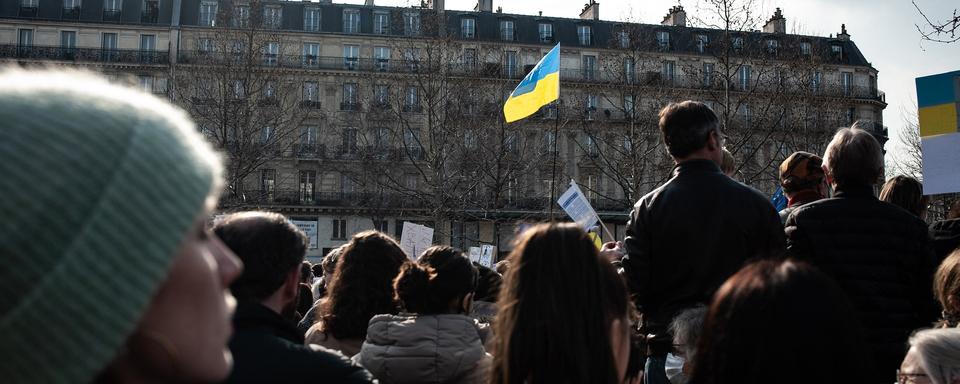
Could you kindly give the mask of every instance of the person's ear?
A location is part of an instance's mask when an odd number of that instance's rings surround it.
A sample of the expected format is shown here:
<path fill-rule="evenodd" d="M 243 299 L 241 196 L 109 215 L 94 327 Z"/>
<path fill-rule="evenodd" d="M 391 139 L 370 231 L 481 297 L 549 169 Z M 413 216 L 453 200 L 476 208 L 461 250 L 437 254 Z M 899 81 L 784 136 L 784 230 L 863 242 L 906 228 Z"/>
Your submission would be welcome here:
<path fill-rule="evenodd" d="M 828 185 L 833 185 L 834 182 L 833 177 L 826 165 L 827 164 L 825 164 L 821 166 L 822 171 L 823 170 L 825 177 L 825 179 Z"/>
<path fill-rule="evenodd" d="M 710 133 L 707 144 L 707 148 L 712 151 L 716 151 L 721 150 L 721 139 L 719 130 L 714 129 Z"/>
<path fill-rule="evenodd" d="M 461 302 L 461 308 L 464 312 L 464 314 L 470 314 L 472 307 L 473 302 L 474 294 L 473 292 L 470 293 L 464 296 Z"/>
<path fill-rule="evenodd" d="M 285 301 L 291 300 L 296 298 L 299 294 L 300 269 L 299 266 L 288 274 L 285 280 L 282 288 L 284 291 L 284 297 Z"/>

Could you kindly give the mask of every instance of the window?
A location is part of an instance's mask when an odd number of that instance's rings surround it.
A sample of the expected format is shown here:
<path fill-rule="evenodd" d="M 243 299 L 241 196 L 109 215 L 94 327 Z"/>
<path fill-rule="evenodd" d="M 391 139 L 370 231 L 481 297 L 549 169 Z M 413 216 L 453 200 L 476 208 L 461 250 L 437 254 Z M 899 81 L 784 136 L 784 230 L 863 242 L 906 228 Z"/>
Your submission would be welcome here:
<path fill-rule="evenodd" d="M 301 170 L 299 177 L 299 195 L 301 203 L 312 204 L 315 198 L 316 180 L 316 171 L 310 170 Z"/>
<path fill-rule="evenodd" d="M 343 49 L 344 65 L 345 69 L 350 70 L 354 70 L 358 69 L 359 65 L 359 46 L 355 45 L 344 45 Z"/>
<path fill-rule="evenodd" d="M 743 48 L 743 38 L 741 37 L 733 37 L 732 40 L 731 44 L 734 50 L 739 51 Z"/>
<path fill-rule="evenodd" d="M 61 48 L 64 52 L 68 53 L 72 53 L 74 48 L 76 48 L 76 31 L 61 31 Z"/>
<path fill-rule="evenodd" d="M 390 99 L 389 101 L 390 93 L 389 86 L 384 84 L 378 84 L 374 86 L 374 101 L 378 106 L 385 107 L 389 105 Z"/>
<path fill-rule="evenodd" d="M 373 27 L 373 34 L 387 34 L 389 30 L 389 14 L 385 12 L 374 12 L 373 16 L 374 20 Z"/>
<path fill-rule="evenodd" d="M 343 11 L 343 33 L 358 33 L 360 28 L 360 15 L 359 10 L 353 9 L 348 9 Z"/>
<path fill-rule="evenodd" d="M 319 92 L 318 83 L 313 81 L 304 82 L 302 86 L 303 100 L 305 102 L 315 103 L 319 101 Z"/>
<path fill-rule="evenodd" d="M 232 26 L 236 28 L 245 28 L 249 27 L 250 15 L 250 9 L 249 5 L 236 5 L 233 11 Z"/>
<path fill-rule="evenodd" d="M 333 230 L 331 239 L 336 240 L 346 240 L 347 236 L 346 229 L 346 225 L 347 221 L 344 219 L 332 219 L 332 226 Z"/>
<path fill-rule="evenodd" d="M 822 78 L 822 73 L 819 71 L 815 71 L 812 73 L 811 80 L 811 90 L 816 93 L 820 91 L 820 87 Z"/>
<path fill-rule="evenodd" d="M 231 53 L 235 55 L 236 56 L 238 56 L 242 54 L 246 51 L 246 47 L 244 42 L 241 40 L 232 40 L 231 45 Z"/>
<path fill-rule="evenodd" d="M 81 0 L 64 0 L 63 5 L 63 7 L 64 11 L 73 10 L 80 8 L 81 4 Z"/>
<path fill-rule="evenodd" d="M 156 23 L 158 21 L 159 11 L 159 0 L 144 0 L 142 7 L 142 22 Z"/>
<path fill-rule="evenodd" d="M 504 143 L 503 145 L 505 149 L 508 153 L 517 153 L 519 148 L 518 144 L 519 140 L 519 134 L 514 131 L 512 132 L 508 132 L 504 139 Z"/>
<path fill-rule="evenodd" d="M 464 130 L 464 147 L 468 149 L 476 149 L 478 145 L 478 140 L 476 131 L 470 129 Z"/>
<path fill-rule="evenodd" d="M 767 53 L 772 55 L 776 55 L 778 52 L 779 47 L 779 43 L 778 40 L 772 39 L 768 39 L 767 42 Z"/>
<path fill-rule="evenodd" d="M 831 45 L 831 51 L 834 55 L 839 57 L 842 56 L 842 46 L 838 44 L 835 44 Z"/>
<path fill-rule="evenodd" d="M 304 15 L 304 31 L 316 32 L 320 30 L 320 10 L 317 8 L 308 7 L 310 8 L 305 8 Z"/>
<path fill-rule="evenodd" d="M 550 43 L 553 41 L 553 37 L 552 24 L 548 23 L 540 23 L 538 27 L 539 34 L 539 38 L 541 43 Z"/>
<path fill-rule="evenodd" d="M 217 11 L 218 5 L 217 1 L 202 1 L 200 7 L 199 26 L 205 26 L 214 27 L 215 25 Z"/>
<path fill-rule="evenodd" d="M 513 41 L 515 38 L 514 21 L 510 20 L 500 20 L 500 34 L 501 40 L 506 41 Z"/>
<path fill-rule="evenodd" d="M 278 64 L 279 50 L 279 42 L 268 42 L 264 48 L 263 53 L 263 64 L 270 66 L 275 66 Z"/>
<path fill-rule="evenodd" d="M 811 43 L 809 42 L 801 42 L 800 45 L 800 51 L 802 55 L 810 55 L 812 50 L 811 47 Z"/>
<path fill-rule="evenodd" d="M 594 94 L 589 94 L 591 95 L 587 95 L 585 108 L 586 112 L 586 120 L 592 120 L 596 117 L 596 113 L 598 106 L 598 96 Z"/>
<path fill-rule="evenodd" d="M 353 128 L 345 128 L 342 132 L 342 150 L 344 154 L 357 154 L 357 139 L 358 133 L 357 129 Z"/>
<path fill-rule="evenodd" d="M 624 58 L 624 66 L 623 64 L 624 72 L 624 78 L 627 83 L 631 84 L 635 82 L 635 75 L 636 71 L 634 58 Z"/>
<path fill-rule="evenodd" d="M 120 0 L 104 0 L 104 11 L 113 11 L 117 12 L 121 11 L 122 7 L 122 1 Z"/>
<path fill-rule="evenodd" d="M 408 86 L 405 93 L 404 100 L 404 111 L 409 112 L 419 112 L 420 110 L 419 97 L 418 92 L 418 88 L 414 86 Z"/>
<path fill-rule="evenodd" d="M 390 47 L 374 47 L 374 58 L 376 69 L 380 71 L 388 71 L 391 54 Z"/>
<path fill-rule="evenodd" d="M 152 92 L 154 83 L 154 80 L 152 76 L 144 75 L 139 75 L 138 78 L 138 83 L 141 90 L 148 93 Z"/>
<path fill-rule="evenodd" d="M 751 73 L 751 67 L 748 65 L 742 65 L 738 72 L 738 80 L 739 86 L 741 90 L 746 90 L 750 87 Z"/>
<path fill-rule="evenodd" d="M 711 87 L 714 83 L 714 69 L 715 63 L 703 63 L 703 86 L 707 87 Z"/>
<path fill-rule="evenodd" d="M 404 131 L 403 144 L 405 149 L 414 157 L 419 157 L 421 150 L 421 143 L 419 139 L 419 133 L 412 129 L 407 129 Z M 407 181 L 412 181 L 412 183 L 405 183 L 410 189 L 415 190 L 417 189 L 417 179 L 415 174 L 412 180 L 407 176 Z"/>
<path fill-rule="evenodd" d="M 851 92 L 851 85 L 852 73 L 848 72 L 841 72 L 841 83 L 843 91 L 844 96 L 850 96 Z"/>
<path fill-rule="evenodd" d="M 405 48 L 402 53 L 403 53 L 404 62 L 406 63 L 411 71 L 416 71 L 419 69 L 419 65 L 421 54 L 421 50 L 418 48 Z"/>
<path fill-rule="evenodd" d="M 417 190 L 418 180 L 418 176 L 415 174 L 407 174 L 405 175 L 404 176 L 404 185 L 408 190 L 415 191 Z"/>
<path fill-rule="evenodd" d="M 276 179 L 276 170 L 272 169 L 261 169 L 260 188 L 262 196 L 268 201 L 272 201 L 274 199 L 274 195 Z"/>
<path fill-rule="evenodd" d="M 463 62 L 465 69 L 471 70 L 476 68 L 477 58 L 476 49 L 472 48 L 465 48 L 463 54 Z"/>
<path fill-rule="evenodd" d="M 696 44 L 697 52 L 700 53 L 704 53 L 708 44 L 709 40 L 708 36 L 704 34 L 698 34 L 696 37 Z"/>
<path fill-rule="evenodd" d="M 420 14 L 417 12 L 411 12 L 405 12 L 403 16 L 404 24 L 404 34 L 408 36 L 418 36 L 420 33 Z"/>
<path fill-rule="evenodd" d="M 663 50 L 670 49 L 670 36 L 669 32 L 665 31 L 658 31 L 656 35 L 657 43 L 658 47 Z"/>
<path fill-rule="evenodd" d="M 111 61 L 115 60 L 118 56 L 117 47 L 117 33 L 103 33 L 101 38 L 102 58 L 105 61 Z"/>
<path fill-rule="evenodd" d="M 387 220 L 380 220 L 374 219 L 372 220 L 374 229 L 375 230 L 382 233 L 388 233 L 389 229 L 388 227 L 389 225 L 389 221 Z"/>
<path fill-rule="evenodd" d="M 389 144 L 390 132 L 387 128 L 383 127 L 375 128 L 374 146 L 379 149 L 386 148 Z"/>
<path fill-rule="evenodd" d="M 319 127 L 315 126 L 306 126 L 302 128 L 300 139 L 300 144 L 305 145 L 314 145 L 317 143 Z"/>
<path fill-rule="evenodd" d="M 625 116 L 632 119 L 635 115 L 635 104 L 636 104 L 634 95 L 624 95 L 623 100 L 623 107 Z"/>
<path fill-rule="evenodd" d="M 264 99 L 274 99 L 276 96 L 276 81 L 269 80 L 264 83 L 263 91 L 263 95 Z M 263 128 L 268 132 L 272 131 L 270 127 Z"/>
<path fill-rule="evenodd" d="M 542 148 L 543 152 L 549 153 L 555 151 L 556 147 L 556 137 L 553 131 L 548 130 L 544 132 L 543 139 L 541 143 L 543 147 Z"/>
<path fill-rule="evenodd" d="M 675 70 L 676 62 L 671 60 L 663 61 L 662 70 L 662 77 L 665 84 L 673 84 L 675 80 Z"/>
<path fill-rule="evenodd" d="M 476 32 L 476 20 L 473 18 L 461 18 L 461 37 L 465 39 L 471 39 L 475 38 Z"/>
<path fill-rule="evenodd" d="M 629 48 L 631 44 L 630 37 L 629 33 L 626 31 L 622 31 L 618 32 L 618 37 L 619 47 L 624 49 Z"/>
<path fill-rule="evenodd" d="M 346 110 L 351 111 L 357 109 L 358 105 L 357 84 L 355 83 L 344 83 L 342 90 L 342 97 L 341 110 Z"/>
<path fill-rule="evenodd" d="M 281 28 L 282 24 L 282 8 L 275 6 L 267 6 L 264 8 L 263 25 L 264 27 L 270 29 L 277 29 Z"/>
<path fill-rule="evenodd" d="M 232 85 L 232 94 L 235 99 L 242 99 L 246 97 L 246 89 L 245 84 L 243 80 L 233 80 Z"/>
<path fill-rule="evenodd" d="M 577 26 L 578 38 L 580 45 L 584 46 L 588 46 L 592 45 L 592 30 L 591 26 L 583 25 L 579 25 L 581 26 Z"/>
<path fill-rule="evenodd" d="M 596 57 L 591 55 L 584 55 L 582 58 L 582 75 L 584 80 L 596 80 L 597 75 L 596 62 Z"/>
<path fill-rule="evenodd" d="M 856 109 L 853 107 L 851 107 L 847 109 L 846 114 L 846 121 L 848 125 L 852 125 L 856 120 Z"/>
<path fill-rule="evenodd" d="M 319 63 L 319 59 L 320 45 L 317 43 L 303 43 L 303 66 L 310 68 L 314 68 L 318 67 Z"/>
<path fill-rule="evenodd" d="M 38 0 L 21 0 L 20 2 L 20 6 L 26 8 L 37 8 L 38 4 Z"/>
<path fill-rule="evenodd" d="M 505 51 L 505 57 L 504 70 L 507 77 L 513 78 L 519 73 L 519 69 L 517 63 L 517 53 L 514 51 Z"/>
<path fill-rule="evenodd" d="M 157 59 L 156 50 L 156 35 L 141 35 L 140 48 L 140 54 L 141 62 L 148 63 L 153 62 Z"/>
<path fill-rule="evenodd" d="M 201 54 L 208 54 L 214 52 L 214 44 L 212 39 L 208 38 L 199 38 L 197 45 L 198 52 Z"/>

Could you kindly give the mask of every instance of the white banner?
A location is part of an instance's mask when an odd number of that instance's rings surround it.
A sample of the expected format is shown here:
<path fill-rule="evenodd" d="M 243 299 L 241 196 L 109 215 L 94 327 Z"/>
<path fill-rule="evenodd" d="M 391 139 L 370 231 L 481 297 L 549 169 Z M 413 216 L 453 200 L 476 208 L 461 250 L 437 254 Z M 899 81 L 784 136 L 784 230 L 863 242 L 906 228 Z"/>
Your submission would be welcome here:
<path fill-rule="evenodd" d="M 403 223 L 400 245 L 401 249 L 407 254 L 410 259 L 416 260 L 422 252 L 432 245 L 434 229 L 421 225 L 409 222 Z"/>
<path fill-rule="evenodd" d="M 573 180 L 570 183 L 570 188 L 561 195 L 557 202 L 568 215 L 572 219 L 578 224 L 586 230 L 595 225 L 599 218 L 597 214 L 590 204 L 588 200 Z"/>
<path fill-rule="evenodd" d="M 480 253 L 479 264 L 480 264 L 489 268 L 493 268 L 496 247 L 491 245 L 482 245 L 480 248 Z"/>
<path fill-rule="evenodd" d="M 318 249 L 318 221 L 313 221 L 291 220 L 289 221 L 294 224 L 306 234 L 309 241 L 308 249 Z"/>
<path fill-rule="evenodd" d="M 469 250 L 469 260 L 472 262 L 479 262 L 481 254 L 481 248 L 479 247 L 470 247 Z"/>

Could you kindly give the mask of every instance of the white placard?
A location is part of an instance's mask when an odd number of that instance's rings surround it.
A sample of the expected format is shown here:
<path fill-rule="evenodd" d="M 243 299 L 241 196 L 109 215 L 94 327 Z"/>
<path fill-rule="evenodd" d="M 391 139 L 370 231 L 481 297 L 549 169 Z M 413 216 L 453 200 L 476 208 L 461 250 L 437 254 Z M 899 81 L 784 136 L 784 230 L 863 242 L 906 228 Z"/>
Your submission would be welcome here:
<path fill-rule="evenodd" d="M 481 254 L 481 248 L 479 247 L 470 247 L 469 250 L 469 260 L 472 262 L 479 262 Z"/>
<path fill-rule="evenodd" d="M 294 224 L 306 234 L 309 241 L 308 249 L 318 249 L 318 222 L 316 221 L 290 220 L 290 222 Z"/>
<path fill-rule="evenodd" d="M 958 172 L 960 161 L 960 133 L 951 133 L 921 138 L 922 153 L 923 159 L 922 165 L 923 179 L 923 193 L 927 195 L 947 193 L 952 193 L 960 191 L 960 176 Z"/>
<path fill-rule="evenodd" d="M 489 268 L 492 268 L 493 266 L 494 255 L 496 247 L 491 245 L 482 245 L 480 249 L 481 250 L 480 254 L 479 263 L 480 264 Z"/>
<path fill-rule="evenodd" d="M 429 227 L 409 222 L 403 223 L 400 245 L 401 249 L 407 254 L 410 259 L 416 260 L 422 252 L 432 245 L 434 229 Z"/>
<path fill-rule="evenodd" d="M 599 221 L 599 217 L 575 182 L 571 179 L 570 188 L 561 195 L 557 202 L 568 215 L 572 219 L 587 231 Z"/>

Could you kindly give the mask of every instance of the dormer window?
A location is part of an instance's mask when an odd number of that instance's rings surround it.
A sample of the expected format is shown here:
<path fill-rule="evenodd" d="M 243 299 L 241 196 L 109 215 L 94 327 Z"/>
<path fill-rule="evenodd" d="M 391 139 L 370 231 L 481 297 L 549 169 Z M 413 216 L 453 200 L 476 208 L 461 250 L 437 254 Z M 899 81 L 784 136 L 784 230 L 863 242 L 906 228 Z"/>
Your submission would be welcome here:
<path fill-rule="evenodd" d="M 473 18 L 462 18 L 461 21 L 461 33 L 462 31 L 461 37 L 465 39 L 471 39 L 475 38 L 476 34 L 476 20 Z"/>
<path fill-rule="evenodd" d="M 744 42 L 742 37 L 734 37 L 732 40 L 731 44 L 733 49 L 738 51 L 742 49 L 743 48 L 743 44 Z"/>
<path fill-rule="evenodd" d="M 778 40 L 772 39 L 768 39 L 767 42 L 766 46 L 767 52 L 768 53 L 772 55 L 776 55 L 778 51 L 779 45 L 779 44 Z"/>
<path fill-rule="evenodd" d="M 515 39 L 514 21 L 510 20 L 500 20 L 500 30 L 501 40 L 506 41 L 514 41 Z"/>
<path fill-rule="evenodd" d="M 539 38 L 541 43 L 551 43 L 553 40 L 553 35 L 552 24 L 548 23 L 540 23 L 538 27 L 539 34 Z"/>
<path fill-rule="evenodd" d="M 698 53 L 704 53 L 707 46 L 709 42 L 709 39 L 707 35 L 703 34 L 700 34 L 696 35 L 696 48 Z"/>
<path fill-rule="evenodd" d="M 837 57 L 841 57 L 843 52 L 842 47 L 840 44 L 832 44 L 831 47 L 831 53 Z"/>
<path fill-rule="evenodd" d="M 665 50 L 670 48 L 670 36 L 669 32 L 665 31 L 658 31 L 656 35 L 658 47 L 661 49 Z"/>
<path fill-rule="evenodd" d="M 812 50 L 812 47 L 810 42 L 801 42 L 800 45 L 800 51 L 801 55 L 810 55 Z"/>
<path fill-rule="evenodd" d="M 581 25 L 577 27 L 579 43 L 583 46 L 588 46 L 592 45 L 592 27 L 588 25 Z"/>

